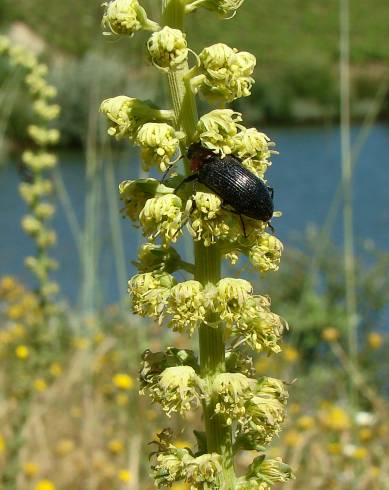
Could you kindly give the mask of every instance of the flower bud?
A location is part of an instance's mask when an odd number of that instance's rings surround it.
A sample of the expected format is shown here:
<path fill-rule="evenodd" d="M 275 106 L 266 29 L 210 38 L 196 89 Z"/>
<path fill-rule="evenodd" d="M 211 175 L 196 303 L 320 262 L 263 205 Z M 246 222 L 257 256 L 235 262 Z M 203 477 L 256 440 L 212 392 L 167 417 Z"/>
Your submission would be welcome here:
<path fill-rule="evenodd" d="M 42 151 L 38 151 L 36 154 L 30 151 L 25 151 L 22 155 L 22 160 L 32 171 L 36 172 L 40 172 L 46 170 L 51 169 L 55 166 L 57 162 L 57 158 L 55 154 L 50 153 Z"/>
<path fill-rule="evenodd" d="M 244 0 L 196 0 L 186 6 L 186 12 L 192 12 L 198 8 L 202 7 L 215 12 L 224 17 L 231 17 L 235 14 L 237 9 L 242 5 Z"/>
<path fill-rule="evenodd" d="M 157 192 L 157 189 L 162 187 L 156 179 L 148 178 L 149 179 L 128 180 L 121 182 L 119 186 L 120 199 L 124 202 L 124 208 L 122 211 L 133 221 L 139 220 L 139 215 L 146 203 L 148 199 L 155 196 Z"/>
<path fill-rule="evenodd" d="M 277 271 L 280 263 L 283 246 L 281 241 L 273 235 L 266 233 L 260 235 L 258 240 L 254 246 L 249 250 L 249 259 L 253 266 L 261 272 Z"/>
<path fill-rule="evenodd" d="M 57 104 L 49 104 L 43 99 L 38 99 L 33 105 L 34 112 L 40 117 L 45 120 L 49 121 L 55 119 L 59 116 L 60 112 L 60 106 Z"/>
<path fill-rule="evenodd" d="M 233 328 L 233 333 L 242 337 L 249 346 L 259 352 L 264 351 L 270 353 L 277 353 L 281 351 L 279 343 L 282 333 L 287 326 L 286 322 L 280 317 L 270 311 L 270 303 L 267 298 L 259 296 L 255 296 L 248 299 L 241 311 L 241 315 L 239 319 L 235 324 Z"/>
<path fill-rule="evenodd" d="M 212 393 L 216 400 L 215 409 L 215 413 L 219 413 L 225 416 L 225 423 L 230 426 L 234 421 L 242 417 L 245 413 L 245 404 L 248 398 L 252 397 L 252 389 L 255 385 L 256 381 L 247 377 L 240 373 L 222 373 L 217 375 L 214 379 L 212 387 Z"/>
<path fill-rule="evenodd" d="M 159 68 L 166 70 L 174 70 L 182 67 L 187 60 L 188 54 L 188 50 L 185 35 L 182 31 L 165 26 L 159 31 L 153 33 L 148 41 L 147 46 L 152 63 Z"/>
<path fill-rule="evenodd" d="M 205 320 L 206 312 L 206 299 L 204 294 L 203 287 L 200 282 L 193 280 L 189 280 L 178 284 L 173 287 L 168 301 L 167 312 L 171 317 L 169 325 L 174 331 L 185 332 L 191 335 L 196 327 Z"/>
<path fill-rule="evenodd" d="M 38 63 L 36 56 L 32 53 L 26 50 L 23 46 L 13 44 L 9 46 L 8 50 L 10 62 L 11 65 L 21 66 L 22 67 L 29 70 L 33 69 Z"/>
<path fill-rule="evenodd" d="M 137 274 L 130 279 L 128 283 L 128 291 L 132 301 L 132 309 L 134 313 L 143 316 L 148 316 L 161 322 L 163 319 L 163 313 L 172 287 L 175 283 L 174 277 L 167 273 L 163 272 Z"/>
<path fill-rule="evenodd" d="M 152 243 L 147 243 L 142 245 L 139 251 L 138 258 L 137 267 L 140 272 L 151 272 L 159 269 L 171 273 L 178 269 L 181 261 L 180 256 L 176 250 L 171 247 L 167 248 L 161 245 L 157 245 Z"/>
<path fill-rule="evenodd" d="M 58 143 L 60 134 L 57 129 L 48 129 L 36 126 L 37 125 L 29 125 L 28 128 L 28 133 L 35 143 L 41 146 L 52 145 Z"/>
<path fill-rule="evenodd" d="M 255 56 L 245 52 L 239 52 L 222 43 L 218 43 L 204 49 L 199 55 L 202 76 L 193 79 L 192 84 L 196 91 L 198 84 L 205 97 L 210 99 L 211 101 L 221 99 L 226 102 L 230 102 L 238 98 L 251 95 L 251 87 L 255 80 L 251 76 L 255 67 L 256 61 Z"/>
<path fill-rule="evenodd" d="M 227 239 L 235 230 L 231 233 L 231 225 L 234 229 L 234 221 L 226 212 L 221 209 L 221 199 L 215 194 L 208 192 L 197 192 L 193 197 L 194 204 L 194 208 L 190 215 L 190 221 L 187 226 L 190 233 L 195 241 L 203 241 L 204 246 L 210 246 L 220 239 Z"/>
<path fill-rule="evenodd" d="M 248 299 L 252 294 L 252 285 L 247 281 L 242 279 L 224 278 L 217 283 L 217 289 L 218 293 L 215 302 L 215 308 L 220 316 L 221 320 L 225 321 L 228 325 L 232 325 L 235 321 L 239 321 L 244 306 Z"/>
<path fill-rule="evenodd" d="M 255 483 L 261 486 L 251 487 L 246 487 L 246 488 L 260 488 L 265 490 L 275 483 L 286 482 L 291 479 L 295 479 L 290 467 L 286 464 L 282 462 L 281 458 L 269 459 L 262 455 L 255 458 L 248 469 L 245 479 L 247 481 Z M 238 485 L 238 490 L 244 489 L 245 487 Z"/>
<path fill-rule="evenodd" d="M 220 154 L 223 158 L 227 154 L 231 154 L 234 147 L 234 137 L 237 133 L 239 128 L 243 128 L 243 126 L 237 123 L 242 122 L 241 114 L 230 109 L 216 109 L 202 116 L 197 124 L 196 139 L 201 141 L 202 146 Z"/>
<path fill-rule="evenodd" d="M 273 153 L 278 153 L 270 149 L 274 144 L 269 137 L 253 128 L 243 128 L 240 132 L 235 135 L 233 139 L 233 153 L 241 158 L 246 167 L 260 177 L 263 178 L 267 169 L 271 164 L 269 159 Z"/>
<path fill-rule="evenodd" d="M 118 96 L 116 97 L 107 99 L 102 102 L 100 107 L 100 111 L 105 114 L 108 119 L 114 123 L 108 130 L 108 134 L 117 138 L 127 137 L 135 141 L 137 132 L 142 125 L 148 122 L 161 121 L 168 119 L 172 119 L 172 115 L 171 111 L 166 111 L 160 110 L 138 99 L 125 96 Z"/>
<path fill-rule="evenodd" d="M 55 210 L 54 206 L 50 204 L 45 202 L 42 202 L 37 204 L 37 205 L 34 209 L 34 213 L 37 218 L 42 221 L 44 221 L 50 219 L 54 214 Z"/>
<path fill-rule="evenodd" d="M 145 11 L 139 4 L 138 0 L 113 0 L 102 4 L 106 7 L 106 10 L 102 21 L 103 27 L 107 28 L 111 31 L 103 34 L 126 35 L 133 36 L 138 31 L 142 29 L 149 30 L 156 30 L 159 28 L 158 24 L 148 19 Z"/>
<path fill-rule="evenodd" d="M 182 205 L 181 199 L 176 194 L 168 194 L 159 196 L 147 200 L 145 205 L 139 216 L 139 220 L 145 234 L 153 241 L 159 235 L 165 244 L 177 241 L 178 237 L 182 234 L 181 228 L 182 218 L 182 213 L 181 209 Z"/>
<path fill-rule="evenodd" d="M 182 415 L 193 408 L 197 408 L 200 404 L 199 390 L 200 392 L 201 381 L 191 366 L 176 366 L 167 368 L 160 375 L 158 380 L 154 386 L 150 387 L 150 395 L 154 402 L 160 403 L 164 411 L 169 416 L 174 412 L 178 412 Z"/>
<path fill-rule="evenodd" d="M 201 488 L 218 489 L 222 488 L 221 476 L 223 472 L 220 454 L 214 453 L 209 454 L 203 454 L 193 459 L 190 463 L 186 465 L 185 477 L 185 481 L 191 485 L 191 488 Z"/>
<path fill-rule="evenodd" d="M 165 123 L 146 123 L 140 127 L 137 133 L 135 142 L 141 147 L 141 156 L 144 170 L 148 170 L 153 166 L 158 166 L 163 173 L 169 168 L 171 159 L 177 151 L 179 147 L 179 140 L 173 127 Z"/>

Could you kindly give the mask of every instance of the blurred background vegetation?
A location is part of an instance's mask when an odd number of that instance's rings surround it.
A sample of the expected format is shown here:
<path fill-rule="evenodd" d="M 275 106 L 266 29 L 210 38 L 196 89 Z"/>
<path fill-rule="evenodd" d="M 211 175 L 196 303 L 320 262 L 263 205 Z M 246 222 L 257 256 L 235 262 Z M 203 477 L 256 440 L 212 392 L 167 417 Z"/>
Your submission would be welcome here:
<path fill-rule="evenodd" d="M 63 290 L 50 323 L 44 323 L 33 285 L 23 266 L 23 257 L 32 253 L 30 242 L 18 228 L 24 209 L 17 194 L 19 151 L 28 145 L 26 127 L 31 121 L 31 106 L 22 84 L 23 78 L 0 56 L 0 101 L 0 151 L 4 135 L 11 153 L 1 160 L 0 192 L 2 243 L 0 301 L 0 473 L 14 464 L 18 490 L 144 490 L 151 488 L 147 473 L 147 444 L 167 422 L 155 407 L 137 396 L 136 381 L 140 353 L 147 347 L 154 351 L 169 345 L 189 347 L 184 339 L 161 332 L 159 328 L 130 316 L 125 288 L 141 237 L 128 223 L 121 224 L 116 187 L 122 179 L 140 176 L 137 154 L 118 144 L 113 154 L 96 111 L 102 99 L 123 93 L 168 104 L 166 87 L 152 69 L 144 66 L 146 36 L 139 32 L 131 41 L 102 38 L 100 25 L 102 9 L 97 1 L 0 0 L 0 31 L 37 52 L 49 66 L 49 80 L 59 89 L 61 148 L 58 169 L 53 173 L 58 211 L 54 224 L 59 235 L 56 257 L 61 263 L 57 278 Z M 351 114 L 353 121 L 353 165 L 362 160 L 355 172 L 356 275 L 358 354 L 351 358 L 348 353 L 344 264 L 342 249 L 339 132 L 339 1 L 247 0 L 235 19 L 226 25 L 206 12 L 197 12 L 189 21 L 189 42 L 195 50 L 219 41 L 253 52 L 258 60 L 252 97 L 236 102 L 247 122 L 269 130 L 281 153 L 270 170 L 277 205 L 285 214 L 274 227 L 287 246 L 279 273 L 259 278 L 242 265 L 242 276 L 252 279 L 258 292 L 271 295 L 274 310 L 289 320 L 290 328 L 281 354 L 272 359 L 260 355 L 254 362 L 259 373 L 282 378 L 292 384 L 288 423 L 272 449 L 275 456 L 281 455 L 295 467 L 298 478 L 284 489 L 388 490 L 389 486 L 387 398 L 388 390 L 387 336 L 389 292 L 388 212 L 387 173 L 389 98 L 389 50 L 387 46 L 389 15 L 387 0 L 350 1 Z M 179 442 L 183 447 L 194 439 L 189 427 L 199 423 L 194 417 L 184 426 L 173 420 Z M 159 1 L 143 0 L 151 17 L 158 17 Z M 245 461 L 253 455 L 241 454 Z"/>
<path fill-rule="evenodd" d="M 330 122 L 339 116 L 338 62 L 339 54 L 338 39 L 339 25 L 338 4 L 337 0 L 329 0 L 324 3 L 301 0 L 279 0 L 276 5 L 270 0 L 247 0 L 234 21 L 228 23 L 228 36 L 230 45 L 252 52 L 257 56 L 256 83 L 251 97 L 236 104 L 253 122 L 282 123 Z M 132 83 L 141 87 L 146 82 L 153 94 L 162 98 L 161 86 L 155 78 L 155 71 L 140 68 L 145 51 L 145 36 L 140 33 L 129 43 L 124 40 L 114 41 L 102 38 L 100 24 L 102 8 L 94 0 L 59 2 L 44 0 L 0 0 L 0 29 L 6 30 L 15 22 L 22 22 L 51 49 L 44 51 L 53 69 L 52 75 L 58 86 L 63 112 L 66 116 L 62 122 L 63 144 L 78 144 L 84 135 L 89 101 L 87 87 L 89 75 L 98 76 L 104 94 L 115 93 L 115 88 L 124 88 L 130 71 Z M 360 121 L 374 102 L 374 95 L 382 82 L 389 77 L 389 51 L 387 47 L 387 27 L 389 23 L 389 13 L 386 0 L 373 0 L 369 2 L 355 1 L 350 4 L 351 79 L 352 117 Z M 196 13 L 189 21 L 189 41 L 195 50 L 224 39 L 225 23 L 216 20 L 206 11 Z M 20 100 L 12 118 L 11 130 L 14 135 L 19 135 L 25 104 Z M 389 118 L 389 98 L 387 96 L 379 110 L 379 118 Z M 158 13 L 159 5 L 153 1 L 147 0 L 148 11 Z"/>

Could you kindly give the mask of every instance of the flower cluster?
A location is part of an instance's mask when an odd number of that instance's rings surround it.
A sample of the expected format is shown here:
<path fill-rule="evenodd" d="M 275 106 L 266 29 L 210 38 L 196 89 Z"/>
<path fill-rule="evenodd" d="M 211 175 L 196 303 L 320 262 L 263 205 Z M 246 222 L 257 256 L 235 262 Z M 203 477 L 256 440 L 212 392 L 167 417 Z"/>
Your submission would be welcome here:
<path fill-rule="evenodd" d="M 216 101 L 221 100 L 230 102 L 238 98 L 249 96 L 251 92 L 251 88 L 254 80 L 251 76 L 256 64 L 256 60 L 255 56 L 247 52 L 239 52 L 222 43 L 219 43 L 203 49 L 199 56 L 199 70 L 200 74 L 192 78 L 191 85 L 195 91 L 200 90 L 205 97 L 211 101 Z"/>
<path fill-rule="evenodd" d="M 292 477 L 290 469 L 280 461 L 264 458 L 263 449 L 279 431 L 285 416 L 287 393 L 281 381 L 268 377 L 256 378 L 249 350 L 271 355 L 281 351 L 281 337 L 288 324 L 272 310 L 268 296 L 255 294 L 252 285 L 245 279 L 219 278 L 219 264 L 212 263 L 210 256 L 228 258 L 234 265 L 243 254 L 255 270 L 265 273 L 278 270 L 283 246 L 275 236 L 266 231 L 269 222 L 251 219 L 225 206 L 221 197 L 203 185 L 199 188 L 182 185 L 190 170 L 201 170 L 201 160 L 186 158 L 190 146 L 198 147 L 207 155 L 214 154 L 222 158 L 232 154 L 248 170 L 263 181 L 273 153 L 273 144 L 267 136 L 254 128 L 245 128 L 241 114 L 229 108 L 215 109 L 195 119 L 195 97 L 198 93 L 221 106 L 238 98 L 250 95 L 256 61 L 254 56 L 220 43 L 204 48 L 196 57 L 197 65 L 189 69 L 186 33 L 168 24 L 174 17 L 174 26 L 183 25 L 178 18 L 202 7 L 226 17 L 234 15 L 244 0 L 200 0 L 176 2 L 164 2 L 163 27 L 146 27 L 144 10 L 140 16 L 138 1 L 116 0 L 108 4 L 103 23 L 114 33 L 131 35 L 139 29 L 153 30 L 147 42 L 149 60 L 158 70 L 167 73 L 175 111 L 161 109 L 148 102 L 122 95 L 102 101 L 101 110 L 110 123 L 108 134 L 117 138 L 126 138 L 139 149 L 144 170 L 155 167 L 166 174 L 161 182 L 152 178 L 123 181 L 119 187 L 124 214 L 140 227 L 147 241 L 141 246 L 136 264 L 139 272 L 127 282 L 133 313 L 150 318 L 176 332 L 190 336 L 199 331 L 201 351 L 200 364 L 192 351 L 169 349 L 165 352 L 144 352 L 140 373 L 141 394 L 147 394 L 169 417 L 176 412 L 183 416 L 203 406 L 207 430 L 217 424 L 223 434 L 230 434 L 231 458 L 240 450 L 255 450 L 260 452 L 243 477 L 227 475 L 225 456 L 211 445 L 212 436 L 198 437 L 198 452 L 174 444 L 170 429 L 158 434 L 152 467 L 157 487 L 163 488 L 179 481 L 186 482 L 191 490 L 229 488 L 263 489 Z M 194 264 L 187 262 L 173 247 L 187 231 L 196 243 Z M 195 275 L 179 281 L 178 271 Z M 183 156 L 185 165 L 178 164 Z"/>
<path fill-rule="evenodd" d="M 11 43 L 3 35 L 0 39 L 0 53 L 8 56 L 11 65 L 23 68 L 25 72 L 24 81 L 33 102 L 33 111 L 37 122 L 28 126 L 27 130 L 35 149 L 25 151 L 22 156 L 26 181 L 21 183 L 19 187 L 20 194 L 29 207 L 29 212 L 22 220 L 22 227 L 25 232 L 34 239 L 37 245 L 37 257 L 26 257 L 25 265 L 35 274 L 39 284 L 39 293 L 43 304 L 47 303 L 49 298 L 58 291 L 58 285 L 49 279 L 49 273 L 58 267 L 56 261 L 48 257 L 47 249 L 56 243 L 56 234 L 47 224 L 53 216 L 56 208 L 47 200 L 52 191 L 52 184 L 45 174 L 56 165 L 57 159 L 55 154 L 48 151 L 48 147 L 58 143 L 60 136 L 59 131 L 51 126 L 52 121 L 56 119 L 60 112 L 60 106 L 52 101 L 58 91 L 45 80 L 48 70 L 46 65 L 40 63 L 36 57 L 24 48 Z"/>

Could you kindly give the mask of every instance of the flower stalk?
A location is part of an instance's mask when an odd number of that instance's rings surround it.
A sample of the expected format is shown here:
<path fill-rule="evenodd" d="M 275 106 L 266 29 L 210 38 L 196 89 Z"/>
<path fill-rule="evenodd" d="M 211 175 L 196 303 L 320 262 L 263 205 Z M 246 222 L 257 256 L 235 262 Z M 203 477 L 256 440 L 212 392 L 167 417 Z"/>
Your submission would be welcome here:
<path fill-rule="evenodd" d="M 197 65 L 190 68 L 188 61 L 189 50 L 184 29 L 184 17 L 200 7 L 227 17 L 232 17 L 244 0 L 209 0 L 205 1 L 163 0 L 160 28 L 153 30 L 147 43 L 150 62 L 167 78 L 174 114 L 124 95 L 103 101 L 101 109 L 110 122 L 109 135 L 126 139 L 140 147 L 145 170 L 153 166 L 167 174 L 162 182 L 152 178 L 121 182 L 119 189 L 124 205 L 123 212 L 133 221 L 139 223 L 148 242 L 141 247 L 137 264 L 139 273 L 128 281 L 133 313 L 151 318 L 174 331 L 191 336 L 198 331 L 199 355 L 190 350 L 168 348 L 166 352 L 146 351 L 143 355 L 140 373 L 141 394 L 149 394 L 153 402 L 160 404 L 167 416 L 177 412 L 182 415 L 202 407 L 205 433 L 195 432 L 199 450 L 176 448 L 172 431 L 166 428 L 156 438 L 152 461 L 152 475 L 158 488 L 171 487 L 174 482 L 185 481 L 191 489 L 268 489 L 272 484 L 293 478 L 289 467 L 279 460 L 266 458 L 264 448 L 278 432 L 284 418 L 287 395 L 283 382 L 270 378 L 256 379 L 248 349 L 269 354 L 281 351 L 279 342 L 287 323 L 270 310 L 269 297 L 254 295 L 252 285 L 243 279 L 221 278 L 222 260 L 229 260 L 234 265 L 241 256 L 246 256 L 252 267 L 260 272 L 277 271 L 283 247 L 279 239 L 265 232 L 268 223 L 246 218 L 244 234 L 239 216 L 224 209 L 221 198 L 204 186 L 192 190 L 178 185 L 192 172 L 187 149 L 194 143 L 222 157 L 232 154 L 241 159 L 242 165 L 262 179 L 270 163 L 272 143 L 266 135 L 243 125 L 242 115 L 230 109 L 217 109 L 197 117 L 196 95 L 223 105 L 237 98 L 250 95 L 255 56 L 221 44 L 205 48 L 199 57 L 195 54 Z M 113 0 L 106 6 L 111 25 L 125 25 L 129 37 L 138 29 L 137 17 L 140 6 L 136 0 Z M 173 247 L 186 230 L 194 239 L 194 265 L 182 258 Z M 235 457 L 241 449 L 260 452 L 242 477 L 237 475 L 234 466 Z M 181 269 L 194 276 L 180 283 L 174 274 Z M 114 12 L 128 13 L 117 20 Z"/>

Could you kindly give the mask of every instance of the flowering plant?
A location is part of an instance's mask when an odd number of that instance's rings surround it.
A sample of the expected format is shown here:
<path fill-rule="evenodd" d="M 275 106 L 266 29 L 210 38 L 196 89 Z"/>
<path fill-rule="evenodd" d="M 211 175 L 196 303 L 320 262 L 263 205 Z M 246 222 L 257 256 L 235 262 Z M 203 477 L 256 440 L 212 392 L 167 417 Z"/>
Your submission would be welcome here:
<path fill-rule="evenodd" d="M 153 166 L 171 175 L 161 182 L 152 178 L 122 182 L 119 188 L 125 214 L 140 226 L 148 241 L 140 249 L 137 265 L 140 272 L 128 281 L 133 313 L 151 318 L 174 331 L 199 337 L 199 357 L 191 350 L 168 348 L 166 352 L 144 352 L 140 373 L 141 393 L 148 394 L 169 416 L 176 411 L 182 415 L 202 407 L 205 433 L 196 432 L 198 451 L 174 446 L 172 430 L 166 429 L 158 435 L 152 457 L 152 473 L 157 487 L 171 487 L 174 482 L 184 481 L 193 489 L 268 489 L 273 483 L 283 482 L 293 477 L 290 468 L 279 459 L 267 458 L 265 448 L 278 432 L 285 416 L 287 393 L 284 382 L 270 377 L 256 378 L 249 349 L 268 355 L 279 352 L 281 335 L 288 324 L 271 309 L 270 298 L 255 294 L 248 280 L 221 277 L 221 261 L 226 258 L 233 264 L 246 255 L 252 267 L 263 273 L 278 270 L 283 246 L 278 239 L 266 231 L 268 223 L 245 217 L 245 234 L 238 215 L 225 209 L 221 197 L 204 187 L 192 192 L 185 187 L 176 188 L 190 171 L 187 153 L 190 144 L 197 143 L 221 157 L 232 154 L 239 158 L 242 165 L 264 181 L 274 146 L 267 136 L 253 128 L 245 127 L 240 113 L 227 108 L 216 109 L 198 118 L 195 98 L 197 94 L 220 105 L 249 95 L 254 80 L 252 76 L 256 61 L 252 54 L 239 51 L 221 43 L 205 48 L 196 58 L 196 66 L 188 67 L 189 50 L 184 29 L 184 17 L 199 8 L 205 8 L 227 18 L 233 16 L 244 0 L 163 0 L 161 26 L 150 20 L 137 0 L 113 0 L 106 5 L 104 24 L 114 34 L 133 35 L 139 28 L 153 31 L 147 43 L 149 58 L 154 66 L 167 77 L 174 110 L 163 110 L 147 102 L 125 96 L 120 96 L 105 100 L 100 107 L 112 125 L 107 132 L 117 138 L 127 138 L 141 149 L 142 164 L 146 170 Z M 194 264 L 184 260 L 172 246 L 183 236 L 185 226 L 194 241 Z M 234 467 L 234 456 L 241 450 L 256 450 L 258 454 L 243 476 L 237 476 Z M 179 282 L 176 271 L 194 275 Z M 184 157 L 183 174 L 179 161 Z"/>

